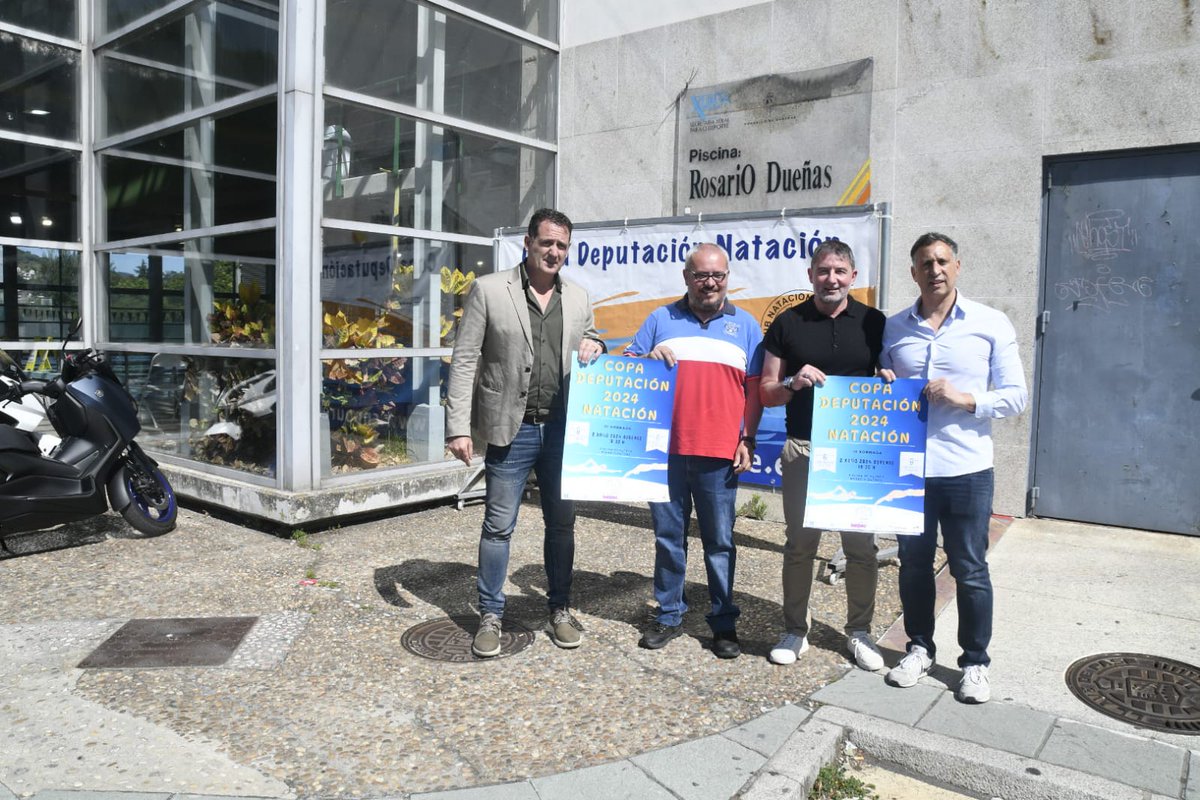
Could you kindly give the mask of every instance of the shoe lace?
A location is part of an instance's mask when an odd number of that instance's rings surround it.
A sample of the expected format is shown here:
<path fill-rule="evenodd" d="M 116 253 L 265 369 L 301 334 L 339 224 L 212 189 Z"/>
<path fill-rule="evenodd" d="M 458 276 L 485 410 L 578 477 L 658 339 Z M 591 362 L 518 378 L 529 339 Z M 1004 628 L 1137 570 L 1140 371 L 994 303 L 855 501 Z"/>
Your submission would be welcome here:
<path fill-rule="evenodd" d="M 500 634 L 502 626 L 501 619 L 495 614 L 486 613 L 482 617 L 479 628 L 479 632 L 489 631 L 498 635 Z"/>
<path fill-rule="evenodd" d="M 927 657 L 923 650 L 919 650 L 914 648 L 903 657 L 899 665 L 901 669 L 919 671 L 925 669 L 925 661 Z"/>
<path fill-rule="evenodd" d="M 554 611 L 551 623 L 555 626 L 565 623 L 570 625 L 579 631 L 583 630 L 582 624 L 573 616 L 567 608 L 559 608 Z"/>
<path fill-rule="evenodd" d="M 986 676 L 986 672 L 982 665 L 969 665 L 964 668 L 964 673 L 963 682 L 975 685 L 982 685 Z"/>

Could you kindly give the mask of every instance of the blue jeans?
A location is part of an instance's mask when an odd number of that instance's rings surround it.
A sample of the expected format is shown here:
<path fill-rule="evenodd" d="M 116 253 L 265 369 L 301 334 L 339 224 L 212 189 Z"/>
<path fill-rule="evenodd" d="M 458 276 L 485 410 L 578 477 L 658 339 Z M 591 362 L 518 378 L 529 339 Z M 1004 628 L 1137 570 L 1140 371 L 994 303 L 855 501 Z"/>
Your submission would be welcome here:
<path fill-rule="evenodd" d="M 730 459 L 671 454 L 668 464 L 669 503 L 649 503 L 655 532 L 654 592 L 660 608 L 658 621 L 664 625 L 678 626 L 688 608 L 684 592 L 687 551 L 687 530 L 694 503 L 702 542 L 712 611 L 705 617 L 714 632 L 733 630 L 740 611 L 733 601 L 732 594 L 737 555 L 732 535 L 735 510 L 737 479 Z"/>
<path fill-rule="evenodd" d="M 563 421 L 538 424 L 523 423 L 511 444 L 501 447 L 489 444 L 485 458 L 486 504 L 479 549 L 478 593 L 481 612 L 503 615 L 505 604 L 503 586 L 507 576 L 511 538 L 530 471 L 536 471 L 545 527 L 544 561 L 548 582 L 548 605 L 551 610 L 569 607 L 574 553 L 575 506 L 573 502 L 561 499 L 561 474 L 565 425 Z"/>
<path fill-rule="evenodd" d="M 919 536 L 898 536 L 900 562 L 899 588 L 909 649 L 918 644 L 934 656 L 934 608 L 936 593 L 933 568 L 939 522 L 950 572 L 955 577 L 959 618 L 958 640 L 962 653 L 958 660 L 959 667 L 991 664 L 987 649 L 992 633 L 993 593 L 986 556 L 994 485 L 994 470 L 989 469 L 967 475 L 926 479 L 924 532 Z"/>

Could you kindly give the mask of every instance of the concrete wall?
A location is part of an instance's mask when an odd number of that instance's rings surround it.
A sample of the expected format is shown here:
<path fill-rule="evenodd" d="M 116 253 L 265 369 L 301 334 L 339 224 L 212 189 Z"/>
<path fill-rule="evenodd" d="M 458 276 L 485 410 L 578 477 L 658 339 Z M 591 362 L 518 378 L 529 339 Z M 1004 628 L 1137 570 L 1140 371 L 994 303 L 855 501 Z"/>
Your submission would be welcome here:
<path fill-rule="evenodd" d="M 675 98 L 693 74 L 693 87 L 822 67 L 867 57 L 875 59 L 871 134 L 872 200 L 891 202 L 894 219 L 886 312 L 897 311 L 917 297 L 908 269 L 910 244 L 923 230 L 940 230 L 960 241 L 963 269 L 960 286 L 966 295 L 1006 311 L 1018 330 L 1025 367 L 1033 390 L 1034 328 L 1038 306 L 1043 158 L 1054 155 L 1200 142 L 1200 3 L 1179 0 L 777 0 L 564 49 L 561 61 L 560 206 L 579 221 L 671 214 Z M 1031 413 L 996 424 L 997 513 L 1025 514 Z"/>

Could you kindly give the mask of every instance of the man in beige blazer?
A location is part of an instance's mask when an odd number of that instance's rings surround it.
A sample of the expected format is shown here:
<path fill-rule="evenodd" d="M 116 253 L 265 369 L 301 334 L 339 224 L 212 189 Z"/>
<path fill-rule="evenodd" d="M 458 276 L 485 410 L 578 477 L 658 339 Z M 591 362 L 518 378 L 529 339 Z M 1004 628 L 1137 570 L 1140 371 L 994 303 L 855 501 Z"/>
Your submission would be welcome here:
<path fill-rule="evenodd" d="M 548 582 L 549 629 L 553 642 L 564 649 L 579 646 L 581 626 L 569 610 L 574 551 L 575 503 L 561 498 L 561 470 L 565 423 L 567 378 L 572 368 L 571 351 L 578 350 L 580 363 L 589 363 L 606 350 L 597 333 L 587 292 L 558 275 L 567 257 L 573 225 L 563 213 L 545 208 L 532 215 L 524 242 L 527 257 L 517 268 L 477 278 L 468 295 L 452 355 L 446 409 L 447 445 L 453 455 L 470 465 L 476 439 L 485 444 L 486 504 L 479 549 L 478 590 L 481 621 L 471 647 L 477 657 L 499 655 L 510 541 L 530 470 L 536 471 L 545 527 L 544 556 Z"/>

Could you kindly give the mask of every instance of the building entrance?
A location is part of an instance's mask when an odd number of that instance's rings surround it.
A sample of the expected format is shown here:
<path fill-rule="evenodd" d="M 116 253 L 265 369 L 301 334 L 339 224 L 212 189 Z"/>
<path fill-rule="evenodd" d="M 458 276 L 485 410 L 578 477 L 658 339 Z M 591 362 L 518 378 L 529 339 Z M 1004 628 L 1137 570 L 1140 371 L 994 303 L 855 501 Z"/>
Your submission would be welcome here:
<path fill-rule="evenodd" d="M 1200 148 L 1062 158 L 1047 162 L 1042 272 L 1031 489 L 1031 514 L 1118 526 L 1200 535 L 1200 460 L 1196 453 L 1196 432 L 1200 427 L 1200 231 L 1194 223 L 1200 213 Z"/>

